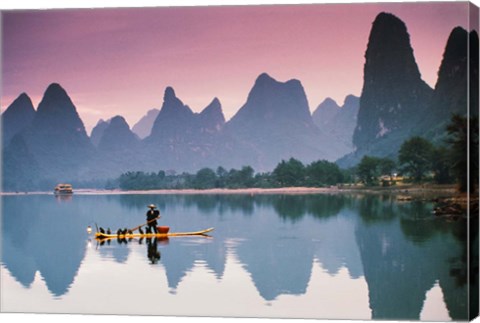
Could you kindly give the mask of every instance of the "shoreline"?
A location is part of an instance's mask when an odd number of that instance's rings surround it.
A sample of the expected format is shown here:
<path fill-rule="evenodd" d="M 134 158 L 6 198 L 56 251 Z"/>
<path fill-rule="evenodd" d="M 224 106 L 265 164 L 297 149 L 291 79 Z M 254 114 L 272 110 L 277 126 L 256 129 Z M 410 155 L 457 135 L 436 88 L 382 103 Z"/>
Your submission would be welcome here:
<path fill-rule="evenodd" d="M 74 191 L 73 195 L 126 195 L 130 194 L 139 195 L 217 195 L 240 194 L 248 195 L 261 194 L 315 194 L 339 192 L 341 191 L 337 188 L 322 188 L 300 187 L 287 187 L 283 188 L 252 188 L 230 189 L 219 188 L 211 189 L 169 189 L 147 190 L 110 190 L 88 189 L 78 189 Z M 38 191 L 36 192 L 0 192 L 0 196 L 23 195 L 54 195 L 53 192 Z"/>
<path fill-rule="evenodd" d="M 125 191 L 119 190 L 76 189 L 72 195 L 54 195 L 53 191 L 47 192 L 0 192 L 0 196 L 14 196 L 47 195 L 54 196 L 56 198 L 69 200 L 75 196 L 124 195 L 203 195 L 207 196 L 222 195 L 246 195 L 251 197 L 264 195 L 340 195 L 363 196 L 373 195 L 387 197 L 394 199 L 399 203 L 407 203 L 416 201 L 429 202 L 433 202 L 434 206 L 432 212 L 437 218 L 441 218 L 451 221 L 456 221 L 460 219 L 466 219 L 470 211 L 478 217 L 478 196 L 469 196 L 464 193 L 459 193 L 456 189 L 455 185 L 427 185 L 429 184 L 417 185 L 411 184 L 386 187 L 345 186 L 343 185 L 319 188 L 311 187 L 254 188 L 228 189 L 224 188 L 204 189 L 171 189 L 149 190 L 129 190 Z"/>
<path fill-rule="evenodd" d="M 169 189 L 147 190 L 110 190 L 88 189 L 79 189 L 75 190 L 73 195 L 126 195 L 130 194 L 141 195 L 226 195 L 231 194 L 256 195 L 281 194 L 294 195 L 317 194 L 341 194 L 345 193 L 356 194 L 385 194 L 414 197 L 428 195 L 454 196 L 458 194 L 453 185 L 406 185 L 386 187 L 370 187 L 339 185 L 341 186 L 321 187 L 323 188 L 313 187 L 292 187 L 270 188 L 249 188 L 231 189 L 225 188 L 203 189 Z M 33 195 L 54 195 L 54 192 L 39 191 L 35 192 L 0 192 L 0 196 Z"/>

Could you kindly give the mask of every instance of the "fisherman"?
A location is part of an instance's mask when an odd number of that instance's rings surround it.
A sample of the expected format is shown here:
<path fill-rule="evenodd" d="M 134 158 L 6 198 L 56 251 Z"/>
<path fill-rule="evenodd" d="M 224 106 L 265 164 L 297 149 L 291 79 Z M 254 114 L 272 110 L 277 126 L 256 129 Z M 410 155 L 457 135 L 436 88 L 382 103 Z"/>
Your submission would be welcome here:
<path fill-rule="evenodd" d="M 156 206 L 153 204 L 151 204 L 147 207 L 151 210 L 147 211 L 146 215 L 148 224 L 147 225 L 149 230 L 146 231 L 150 231 L 153 233 L 157 233 L 157 222 L 156 220 L 159 216 L 160 218 L 160 211 L 158 210 L 156 210 Z"/>

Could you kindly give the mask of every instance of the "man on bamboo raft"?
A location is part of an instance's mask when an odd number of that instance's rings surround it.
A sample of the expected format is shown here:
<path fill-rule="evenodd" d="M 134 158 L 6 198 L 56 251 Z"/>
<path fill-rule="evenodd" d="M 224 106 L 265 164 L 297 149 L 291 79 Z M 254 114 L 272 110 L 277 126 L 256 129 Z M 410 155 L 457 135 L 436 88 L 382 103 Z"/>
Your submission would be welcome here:
<path fill-rule="evenodd" d="M 157 224 L 156 217 L 157 219 L 160 215 L 160 211 L 155 208 L 157 207 L 153 204 L 148 205 L 149 209 L 146 214 L 146 216 L 148 224 L 147 223 L 148 228 L 147 230 L 153 233 L 157 233 Z"/>

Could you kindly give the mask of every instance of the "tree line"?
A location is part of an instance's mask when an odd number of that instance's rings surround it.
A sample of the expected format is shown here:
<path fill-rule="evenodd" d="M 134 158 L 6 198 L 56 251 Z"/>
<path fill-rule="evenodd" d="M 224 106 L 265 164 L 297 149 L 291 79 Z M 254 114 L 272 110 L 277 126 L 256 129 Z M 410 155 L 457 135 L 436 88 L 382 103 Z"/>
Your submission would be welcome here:
<path fill-rule="evenodd" d="M 272 172 L 255 173 L 255 170 L 250 166 L 244 166 L 240 169 L 233 169 L 227 170 L 221 166 L 215 169 L 207 168 L 202 168 L 194 174 L 187 173 L 177 174 L 168 174 L 163 170 L 156 172 L 148 172 L 138 171 L 125 173 L 115 180 L 108 183 L 106 188 L 111 188 L 118 187 L 123 190 L 179 189 L 184 189 L 188 188 L 199 189 L 226 188 L 232 189 L 245 188 L 268 188 L 302 186 L 310 186 L 320 187 L 334 185 L 344 182 L 346 172 L 341 170 L 335 163 L 324 160 L 315 161 L 308 165 L 305 165 L 300 161 L 294 158 L 287 160 L 282 160 L 275 168 Z"/>
<path fill-rule="evenodd" d="M 478 171 L 478 117 L 467 118 L 459 115 L 453 115 L 450 122 L 446 128 L 447 138 L 437 146 L 423 137 L 413 137 L 405 141 L 401 146 L 396 159 L 385 157 L 364 156 L 358 165 L 349 169 L 341 169 L 337 164 L 324 160 L 318 160 L 306 165 L 294 158 L 283 160 L 276 166 L 272 172 L 256 173 L 252 166 L 244 166 L 240 169 L 233 169 L 227 170 L 221 166 L 215 169 L 207 168 L 202 168 L 194 174 L 187 173 L 177 174 L 168 173 L 162 170 L 158 172 L 146 172 L 138 171 L 125 173 L 115 180 L 108 183 L 106 188 L 113 188 L 118 187 L 123 190 L 180 189 L 192 188 L 197 189 L 227 188 L 231 189 L 246 188 L 268 188 L 301 186 L 312 187 L 323 187 L 341 184 L 360 182 L 367 186 L 381 185 L 394 183 L 394 175 L 402 175 L 410 181 L 417 183 L 428 181 L 440 184 L 458 183 L 460 191 L 466 191 L 469 186 L 474 190 L 477 185 Z"/>
<path fill-rule="evenodd" d="M 355 173 L 360 181 L 369 186 L 378 185 L 382 176 L 391 175 L 393 171 L 408 177 L 409 181 L 416 183 L 430 181 L 440 184 L 450 184 L 457 183 L 459 191 L 466 192 L 469 188 L 473 193 L 478 186 L 478 163 L 479 153 L 478 148 L 479 142 L 478 115 L 470 118 L 454 114 L 446 128 L 447 137 L 440 144 L 436 145 L 424 138 L 416 136 L 405 141 L 401 146 L 398 153 L 398 162 L 392 159 L 364 156 L 361 161 L 356 167 Z"/>

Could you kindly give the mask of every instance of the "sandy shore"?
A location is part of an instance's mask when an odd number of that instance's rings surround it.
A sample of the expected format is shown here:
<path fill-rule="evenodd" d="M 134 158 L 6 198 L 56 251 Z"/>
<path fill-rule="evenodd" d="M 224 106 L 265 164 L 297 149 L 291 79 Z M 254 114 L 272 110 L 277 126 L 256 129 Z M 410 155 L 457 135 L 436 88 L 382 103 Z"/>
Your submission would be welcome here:
<path fill-rule="evenodd" d="M 406 185 L 401 185 L 386 187 L 369 187 L 355 186 L 351 187 L 347 186 L 340 186 L 338 191 L 343 191 L 363 193 L 382 194 L 387 194 L 409 196 L 429 195 L 438 196 L 448 196 L 457 195 L 458 193 L 455 185 L 448 184 L 448 185 L 417 184 L 408 184 Z"/>
<path fill-rule="evenodd" d="M 410 185 L 406 186 L 402 186 L 367 188 L 359 186 L 335 186 L 322 188 L 306 187 L 261 188 L 224 189 L 222 188 L 199 190 L 201 189 L 172 189 L 150 190 L 108 190 L 86 189 L 76 189 L 73 195 L 124 195 L 128 194 L 161 195 L 172 195 L 176 194 L 191 195 L 239 194 L 248 195 L 271 194 L 288 194 L 292 195 L 315 194 L 361 193 L 407 195 L 411 196 L 427 194 L 436 195 L 451 195 L 455 194 L 455 190 L 453 186 L 443 186 Z M 0 192 L 0 196 L 3 195 L 53 195 L 53 192 Z"/>
<path fill-rule="evenodd" d="M 267 194 L 315 194 L 324 193 L 339 192 L 338 188 L 321 188 L 299 187 L 289 187 L 287 188 L 269 188 L 265 189 L 257 188 L 229 189 L 206 189 L 202 190 L 198 189 L 172 189 L 150 190 L 129 190 L 125 191 L 119 190 L 79 190 L 74 193 L 85 195 L 92 194 L 103 194 L 107 195 L 112 194 L 152 194 L 163 195 L 182 194 L 186 195 L 203 194 L 207 195 L 226 194 L 242 194 L 246 195 Z"/>
<path fill-rule="evenodd" d="M 237 194 L 251 195 L 260 194 L 314 194 L 340 192 L 339 188 L 322 188 L 300 187 L 287 187 L 285 188 L 269 188 L 265 189 L 261 188 L 226 189 L 176 189 L 143 190 L 109 190 L 87 189 L 77 189 L 74 191 L 74 195 L 125 195 L 129 194 L 146 195 L 172 195 L 176 194 L 185 195 L 196 195 Z M 0 196 L 3 195 L 53 195 L 53 192 L 0 192 Z"/>

